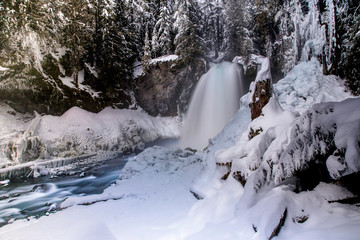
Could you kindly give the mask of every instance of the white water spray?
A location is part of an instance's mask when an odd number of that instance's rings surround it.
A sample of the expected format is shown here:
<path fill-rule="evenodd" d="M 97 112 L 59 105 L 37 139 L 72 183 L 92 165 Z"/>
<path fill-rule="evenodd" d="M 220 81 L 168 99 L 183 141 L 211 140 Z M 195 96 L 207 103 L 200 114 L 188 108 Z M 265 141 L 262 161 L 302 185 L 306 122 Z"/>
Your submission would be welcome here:
<path fill-rule="evenodd" d="M 237 64 L 225 62 L 215 66 L 202 76 L 197 85 L 192 97 L 184 123 L 180 144 L 181 148 L 189 147 L 201 150 L 208 145 L 208 140 L 218 134 L 231 119 L 235 114 L 239 108 L 239 101 L 243 91 L 240 68 Z"/>

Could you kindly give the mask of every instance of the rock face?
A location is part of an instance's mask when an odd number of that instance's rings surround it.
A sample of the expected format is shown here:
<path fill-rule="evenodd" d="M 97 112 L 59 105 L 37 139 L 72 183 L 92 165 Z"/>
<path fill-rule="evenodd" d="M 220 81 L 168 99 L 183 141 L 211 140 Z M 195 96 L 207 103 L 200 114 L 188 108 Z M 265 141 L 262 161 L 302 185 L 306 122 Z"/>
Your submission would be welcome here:
<path fill-rule="evenodd" d="M 0 100 L 6 103 L 12 107 L 17 111 L 22 113 L 36 111 L 40 113 L 45 113 L 49 114 L 60 115 L 72 106 L 77 106 L 92 111 L 100 111 L 104 105 L 99 101 L 100 99 L 93 96 L 86 90 L 78 88 L 72 88 L 63 84 L 58 75 L 54 78 L 48 78 L 45 74 L 47 73 L 42 73 L 30 65 L 21 64 L 13 65 L 5 70 L 0 71 Z"/>
<path fill-rule="evenodd" d="M 252 103 L 250 103 L 251 113 L 251 119 L 253 120 L 261 115 L 263 107 L 268 103 L 271 96 L 271 83 L 270 79 L 266 79 L 266 80 L 256 82 L 253 95 L 252 96 Z"/>
<path fill-rule="evenodd" d="M 139 104 L 145 111 L 154 116 L 158 115 L 165 116 L 176 116 L 179 112 L 185 112 L 194 86 L 197 81 L 206 69 L 205 62 L 201 60 L 194 61 L 191 65 L 186 66 L 182 65 L 176 60 L 172 60 L 168 61 L 160 61 L 152 63 L 148 66 L 147 71 L 137 79 L 137 88 L 136 97 Z"/>
<path fill-rule="evenodd" d="M 263 107 L 268 103 L 271 97 L 272 93 L 272 80 L 270 64 L 270 60 L 265 57 L 253 54 L 245 57 L 238 56 L 234 58 L 233 61 L 243 66 L 244 72 L 244 76 L 246 80 L 254 80 L 250 86 L 250 95 L 249 104 L 251 111 L 251 119 L 253 120 L 261 115 Z M 256 130 L 252 129 L 254 131 L 256 132 Z"/>

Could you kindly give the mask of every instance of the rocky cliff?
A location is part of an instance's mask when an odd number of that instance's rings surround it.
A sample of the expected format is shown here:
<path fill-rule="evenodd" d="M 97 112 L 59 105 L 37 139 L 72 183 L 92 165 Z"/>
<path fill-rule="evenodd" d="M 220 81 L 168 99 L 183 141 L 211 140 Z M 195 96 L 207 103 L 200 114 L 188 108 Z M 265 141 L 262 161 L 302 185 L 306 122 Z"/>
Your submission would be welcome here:
<path fill-rule="evenodd" d="M 200 77 L 206 70 L 206 62 L 200 58 L 189 65 L 182 65 L 175 54 L 171 60 L 160 60 L 165 58 L 161 58 L 152 60 L 144 72 L 136 81 L 137 89 L 136 94 L 136 98 L 139 104 L 145 111 L 154 116 L 158 115 L 167 116 L 175 116 L 185 112 L 189 102 L 193 88 Z"/>

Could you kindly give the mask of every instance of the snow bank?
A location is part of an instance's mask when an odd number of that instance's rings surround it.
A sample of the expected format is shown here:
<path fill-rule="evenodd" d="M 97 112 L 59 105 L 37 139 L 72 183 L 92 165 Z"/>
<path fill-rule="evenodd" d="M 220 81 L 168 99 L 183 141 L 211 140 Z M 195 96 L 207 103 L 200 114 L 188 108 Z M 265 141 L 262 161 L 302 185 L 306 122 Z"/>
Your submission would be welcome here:
<path fill-rule="evenodd" d="M 16 163 L 32 161 L 38 158 L 44 159 L 73 157 L 105 151 L 120 153 L 144 149 L 146 143 L 153 141 L 160 138 L 174 138 L 179 136 L 179 132 L 180 124 L 176 118 L 168 118 L 152 117 L 145 113 L 140 111 L 128 110 L 122 110 L 107 108 L 97 114 L 86 111 L 76 107 L 74 107 L 69 110 L 59 117 L 49 115 L 45 116 L 37 115 L 19 139 L 12 142 L 10 158 Z"/>

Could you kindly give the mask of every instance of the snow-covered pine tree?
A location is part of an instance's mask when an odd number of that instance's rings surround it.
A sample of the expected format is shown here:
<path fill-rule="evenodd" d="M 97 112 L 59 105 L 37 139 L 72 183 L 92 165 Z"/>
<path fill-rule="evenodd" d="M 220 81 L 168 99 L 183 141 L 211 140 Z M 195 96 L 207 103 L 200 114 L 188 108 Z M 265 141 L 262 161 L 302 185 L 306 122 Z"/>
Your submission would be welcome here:
<path fill-rule="evenodd" d="M 225 26 L 225 59 L 230 61 L 236 56 L 246 56 L 253 51 L 253 45 L 250 36 L 250 34 L 247 28 L 247 23 L 245 18 L 247 9 L 247 2 L 243 0 L 237 1 L 229 1 L 226 3 L 225 12 L 226 23 Z"/>
<path fill-rule="evenodd" d="M 175 44 L 175 53 L 180 56 L 181 60 L 185 63 L 190 63 L 196 58 L 203 57 L 205 50 L 205 44 L 203 38 L 202 38 L 199 24 L 201 23 L 201 14 L 197 2 L 190 0 L 178 0 L 175 4 L 176 11 L 174 15 L 175 19 L 175 27 L 176 31 Z"/>
<path fill-rule="evenodd" d="M 148 27 L 146 27 L 146 30 L 144 42 L 144 47 L 142 59 L 143 70 L 146 72 L 147 72 L 151 57 L 151 45 L 149 37 Z"/>
<path fill-rule="evenodd" d="M 140 56 L 144 55 L 143 54 L 143 50 L 145 45 L 145 35 L 148 31 L 148 38 L 150 42 L 149 48 L 152 49 L 151 43 L 153 30 L 160 12 L 160 0 L 147 1 L 141 0 L 128 0 L 128 5 L 130 13 L 129 14 L 129 21 L 133 24 L 135 31 L 135 35 L 137 38 L 138 48 Z"/>
<path fill-rule="evenodd" d="M 1 54 L 7 43 L 6 31 L 5 18 L 6 14 L 5 13 L 5 7 L 3 2 L 0 2 L 0 55 L 3 55 Z"/>
<path fill-rule="evenodd" d="M 108 16 L 104 16 L 106 20 L 103 29 L 102 28 L 103 40 L 101 46 L 101 52 L 98 57 L 97 68 L 99 68 L 101 83 L 98 83 L 99 89 L 108 92 L 111 87 L 111 92 L 117 89 L 131 86 L 130 78 L 131 79 L 133 63 L 137 57 L 136 41 L 135 38 L 133 25 L 128 20 L 128 9 L 123 0 L 116 0 L 113 8 L 109 8 Z"/>
<path fill-rule="evenodd" d="M 90 10 L 87 1 L 81 0 L 67 0 L 69 3 L 62 5 L 62 10 L 61 12 L 66 14 L 66 22 L 63 28 L 62 37 L 62 45 L 67 48 L 67 52 L 63 57 L 61 61 L 64 67 L 66 76 L 73 76 L 75 84 L 76 86 L 78 83 L 78 73 L 82 68 L 82 62 L 86 55 L 86 47 L 92 40 L 92 29 L 87 27 L 87 23 L 91 21 L 91 15 L 89 14 Z"/>
<path fill-rule="evenodd" d="M 167 0 L 162 0 L 161 3 L 161 8 L 159 18 L 156 23 L 153 30 L 152 38 L 152 42 L 153 56 L 156 57 L 164 55 L 167 55 L 173 52 L 173 41 L 172 24 L 173 26 L 171 12 L 168 5 Z"/>
<path fill-rule="evenodd" d="M 359 1 L 335 1 L 335 8 L 336 12 L 335 16 L 336 34 L 335 33 L 336 39 L 334 73 L 337 74 L 346 79 L 346 83 L 352 92 L 357 95 L 360 95 L 360 71 L 358 67 L 360 64 L 360 12 Z"/>
<path fill-rule="evenodd" d="M 278 1 L 262 0 L 255 0 L 254 5 L 248 6 L 248 15 L 245 20 L 246 22 L 251 23 L 248 27 L 248 29 L 253 29 L 252 37 L 252 41 L 254 46 L 255 53 L 261 55 L 266 56 L 271 59 L 273 51 L 273 43 L 275 42 L 276 34 L 276 26 L 274 21 L 277 10 Z"/>
<path fill-rule="evenodd" d="M 206 54 L 215 58 L 219 57 L 219 52 L 221 49 L 223 42 L 224 15 L 224 9 L 222 1 L 218 0 L 206 0 L 200 3 L 201 5 L 201 9 L 203 13 L 202 25 L 202 30 L 206 48 Z"/>

